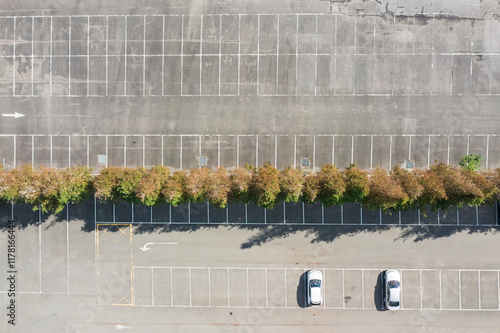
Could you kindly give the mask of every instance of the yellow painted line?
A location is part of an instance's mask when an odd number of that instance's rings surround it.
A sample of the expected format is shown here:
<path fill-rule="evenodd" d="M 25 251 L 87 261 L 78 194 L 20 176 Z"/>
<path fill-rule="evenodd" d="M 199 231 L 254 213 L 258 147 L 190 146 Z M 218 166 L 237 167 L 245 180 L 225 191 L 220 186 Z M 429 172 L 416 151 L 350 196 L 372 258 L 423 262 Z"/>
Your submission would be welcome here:
<path fill-rule="evenodd" d="M 97 226 L 97 289 L 97 301 L 98 305 L 108 305 L 129 306 L 133 306 L 133 273 L 132 250 L 132 246 L 130 246 L 130 299 L 129 303 L 121 303 L 101 304 L 100 301 L 99 283 L 100 275 L 100 247 L 99 249 L 100 241 L 100 230 L 104 231 L 103 235 L 106 234 L 111 237 L 107 232 L 109 231 L 112 226 L 117 226 L 119 231 L 124 235 L 128 227 L 129 233 L 129 241 L 132 245 L 132 224 L 110 223 L 104 223 L 102 224 L 98 223 Z M 117 243 L 116 238 L 112 237 L 113 241 Z M 122 296 L 122 300 L 127 300 L 126 298 Z M 123 226 L 126 226 L 126 228 L 122 229 Z M 104 227 L 107 226 L 107 228 Z"/>

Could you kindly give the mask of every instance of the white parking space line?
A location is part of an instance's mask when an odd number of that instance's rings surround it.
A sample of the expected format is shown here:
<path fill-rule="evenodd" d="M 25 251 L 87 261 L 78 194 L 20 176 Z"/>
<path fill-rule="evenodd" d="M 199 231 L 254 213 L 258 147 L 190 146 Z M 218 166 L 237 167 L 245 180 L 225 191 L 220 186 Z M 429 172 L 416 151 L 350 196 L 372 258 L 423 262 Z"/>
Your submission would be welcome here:
<path fill-rule="evenodd" d="M 183 93 L 183 64 L 184 52 L 183 48 L 184 42 L 184 19 L 184 15 L 182 15 L 181 18 L 181 64 L 180 69 L 181 67 L 180 76 L 181 76 L 180 81 L 180 94 L 182 97 Z M 182 163 L 181 165 L 181 170 L 182 168 Z"/>
<path fill-rule="evenodd" d="M 51 15 L 50 20 L 50 47 L 49 68 L 50 73 L 49 78 L 49 96 L 52 96 L 52 83 L 53 65 L 53 56 L 52 58 L 53 53 L 52 49 L 53 41 L 53 19 Z"/>
<path fill-rule="evenodd" d="M 90 95 L 89 88 L 89 76 L 90 58 L 90 18 L 91 17 L 87 16 L 87 58 L 87 93 L 86 93 L 88 97 Z"/>
<path fill-rule="evenodd" d="M 52 167 L 53 162 L 52 164 L 53 151 L 53 141 L 52 137 L 53 138 L 51 134 L 50 137 L 50 165 L 51 169 Z"/>
<path fill-rule="evenodd" d="M 249 278 L 248 274 L 249 270 L 250 269 L 246 268 L 246 287 L 247 303 L 247 307 L 249 307 Z"/>
<path fill-rule="evenodd" d="M 31 57 L 32 65 L 33 67 L 34 59 L 34 25 L 35 27 L 34 19 L 34 15 L 32 18 L 32 22 L 31 41 L 31 52 L 32 50 Z M 34 71 L 32 67 L 31 74 L 31 87 L 32 93 L 31 91 L 31 96 L 34 96 Z"/>
<path fill-rule="evenodd" d="M 269 300 L 268 293 L 267 278 L 267 268 L 266 270 L 266 306 L 268 309 L 269 305 Z"/>
<path fill-rule="evenodd" d="M 72 21 L 71 20 L 71 16 L 69 16 L 69 30 L 68 49 L 68 95 L 71 95 L 71 34 L 72 30 L 71 29 L 71 25 Z"/>
<path fill-rule="evenodd" d="M 317 171 L 316 170 L 316 165 L 315 161 L 316 155 L 316 136 L 313 136 L 313 172 Z"/>
<path fill-rule="evenodd" d="M 422 270 L 419 270 L 420 292 L 420 308 L 422 311 L 423 307 L 423 293 L 422 276 Z"/>
<path fill-rule="evenodd" d="M 124 51 L 124 94 L 122 95 L 126 96 L 127 94 L 127 88 L 126 90 L 127 84 L 127 48 L 128 44 L 127 37 L 128 23 L 127 16 L 124 17 L 125 25 L 125 33 L 124 31 L 125 36 Z"/>
<path fill-rule="evenodd" d="M 324 206 L 322 203 L 321 208 L 322 218 L 322 222 L 320 223 L 324 224 L 325 222 L 324 215 L 325 217 L 324 210 Z M 304 220 L 305 222 L 305 218 L 304 216 Z"/>
<path fill-rule="evenodd" d="M 403 288 L 401 288 L 400 295 L 400 308 L 404 308 L 404 301 L 403 292 Z M 400 274 L 401 281 L 403 281 L 403 270 L 399 270 Z"/>
<path fill-rule="evenodd" d="M 458 275 L 459 291 L 459 309 L 462 309 L 461 298 L 462 289 L 461 288 L 461 270 L 458 270 Z"/>
<path fill-rule="evenodd" d="M 356 93 L 356 54 L 358 53 L 357 50 L 357 37 L 356 39 L 357 33 L 357 18 L 355 15 L 354 20 L 354 46 L 353 65 L 353 82 L 353 95 L 357 94 Z"/>
<path fill-rule="evenodd" d="M 342 295 L 343 309 L 345 309 L 345 271 L 346 270 L 342 269 Z"/>
<path fill-rule="evenodd" d="M 478 207 L 476 204 L 475 208 L 476 212 L 476 225 L 479 225 L 479 216 L 478 211 Z"/>
<path fill-rule="evenodd" d="M 173 269 L 171 266 L 170 271 L 170 295 L 171 300 L 170 305 L 173 306 Z"/>
<path fill-rule="evenodd" d="M 155 305 L 154 300 L 154 270 L 152 266 L 151 268 L 151 295 L 152 293 L 151 300 L 152 306 L 154 306 Z M 135 280 L 134 282 L 134 287 L 135 285 Z M 134 299 L 135 301 L 135 298 Z"/>
<path fill-rule="evenodd" d="M 13 54 L 12 58 L 13 62 L 13 82 L 12 86 L 13 92 L 13 96 L 15 96 L 15 86 L 16 62 L 16 58 L 15 60 L 16 54 L 16 17 L 14 17 L 13 22 L 14 35 L 13 42 Z"/>
<path fill-rule="evenodd" d="M 255 164 L 257 168 L 259 167 L 258 160 L 258 140 L 259 136 L 257 134 L 256 137 L 256 164 Z"/>
<path fill-rule="evenodd" d="M 279 91 L 279 46 L 280 48 L 279 39 L 280 41 L 279 31 L 280 25 L 279 27 L 280 19 L 280 15 L 276 15 L 277 25 L 277 29 L 276 36 L 277 40 L 276 55 L 276 79 L 275 90 L 277 94 Z"/>
<path fill-rule="evenodd" d="M 490 136 L 488 134 L 486 137 L 486 149 L 485 166 L 487 171 L 488 169 L 488 160 L 489 154 L 488 156 L 489 148 L 489 140 Z"/>
<path fill-rule="evenodd" d="M 109 23 L 109 17 L 107 14 L 106 19 L 106 44 L 105 49 L 106 47 L 105 54 L 105 64 L 106 68 L 105 79 L 105 95 L 108 96 L 108 52 L 108 43 L 109 37 L 108 39 Z"/>
<path fill-rule="evenodd" d="M 32 134 L 31 138 L 32 152 L 31 156 L 32 155 L 31 157 L 32 161 L 32 167 L 33 169 L 35 165 L 34 152 L 34 137 Z"/>
<path fill-rule="evenodd" d="M 440 268 L 439 271 L 439 289 L 440 305 L 440 309 L 442 309 L 442 273 Z"/>
<path fill-rule="evenodd" d="M 447 164 L 449 164 L 450 158 L 450 137 L 448 134 L 447 139 Z"/>
<path fill-rule="evenodd" d="M 497 272 L 497 288 L 498 296 L 497 294 L 498 298 L 497 298 L 498 300 L 498 308 L 500 311 L 500 270 L 498 271 Z"/>
<path fill-rule="evenodd" d="M 275 135 L 275 152 L 274 167 L 277 168 L 277 162 L 278 154 L 278 150 L 277 135 Z"/>
<path fill-rule="evenodd" d="M 298 51 L 299 31 L 299 25 L 298 21 L 299 16 L 297 13 L 296 18 L 296 25 L 295 52 L 295 88 L 295 95 L 298 95 L 298 62 L 297 60 L 299 56 L 298 55 Z"/>
<path fill-rule="evenodd" d="M 143 18 L 143 96 L 145 96 L 146 92 L 146 47 L 146 15 L 144 15 Z"/>
<path fill-rule="evenodd" d="M 318 30 L 318 16 L 316 13 L 315 18 L 315 74 L 315 78 L 314 95 L 317 95 L 317 86 L 318 78 L 317 80 L 318 74 Z"/>
<path fill-rule="evenodd" d="M 241 76 L 240 78 L 241 66 L 241 14 L 239 14 L 238 17 L 238 67 L 237 71 L 238 71 L 237 90 L 237 94 L 239 97 L 240 93 L 240 84 Z"/>
<path fill-rule="evenodd" d="M 294 135 L 294 160 L 293 164 L 294 163 L 293 167 L 294 167 L 295 170 L 296 168 L 296 156 L 297 152 L 296 154 L 297 148 L 297 137 L 298 136 Z"/>
<path fill-rule="evenodd" d="M 41 273 L 42 267 L 42 239 L 41 216 L 41 211 L 39 208 L 38 213 L 39 241 L 39 290 L 41 294 L 42 292 L 42 271 Z"/>
<path fill-rule="evenodd" d="M 202 62 L 203 56 L 203 15 L 201 15 L 200 22 L 200 60 L 199 68 L 200 76 L 200 80 L 199 95 L 202 95 L 202 68 L 203 60 Z"/>
<path fill-rule="evenodd" d="M 478 308 L 480 309 L 482 308 L 481 301 L 481 277 L 480 270 L 478 270 Z"/>
<path fill-rule="evenodd" d="M 219 49 L 218 68 L 218 96 L 222 95 L 221 94 L 221 62 L 222 42 L 222 17 L 223 16 L 219 15 Z"/>
<path fill-rule="evenodd" d="M 412 141 L 412 137 L 410 134 L 409 139 L 409 145 L 408 160 L 411 160 L 411 149 Z"/>
<path fill-rule="evenodd" d="M 161 91 L 162 91 L 161 95 L 164 96 L 164 78 L 165 52 L 165 15 L 162 15 L 162 55 L 161 53 L 162 59 L 162 64 L 161 81 L 162 79 L 161 87 Z M 163 149 L 162 151 L 162 156 L 163 154 Z"/>
<path fill-rule="evenodd" d="M 190 267 L 188 272 L 189 274 L 189 298 L 190 306 L 192 306 L 192 270 Z"/>
<path fill-rule="evenodd" d="M 389 170 L 393 169 L 392 168 L 392 155 L 393 141 L 393 137 L 394 136 L 390 135 L 389 152 Z"/>
<path fill-rule="evenodd" d="M 127 142 L 126 138 L 127 138 L 125 134 L 124 137 L 124 164 L 124 168 L 126 168 L 127 152 Z"/>
<path fill-rule="evenodd" d="M 258 20 L 257 29 L 258 34 L 257 43 L 257 88 L 256 86 L 257 91 L 257 95 L 259 95 L 260 79 L 260 14 L 257 15 Z"/>
<path fill-rule="evenodd" d="M 89 168 L 89 135 L 87 135 L 86 145 L 87 159 L 87 168 Z"/>
<path fill-rule="evenodd" d="M 362 291 L 362 307 L 364 310 L 365 306 L 365 302 L 364 287 L 364 269 L 361 270 L 361 271 Z"/>
<path fill-rule="evenodd" d="M 68 167 L 71 167 L 71 135 L 68 135 Z"/>
<path fill-rule="evenodd" d="M 352 135 L 351 138 L 351 164 L 355 163 L 354 162 L 354 135 Z"/>

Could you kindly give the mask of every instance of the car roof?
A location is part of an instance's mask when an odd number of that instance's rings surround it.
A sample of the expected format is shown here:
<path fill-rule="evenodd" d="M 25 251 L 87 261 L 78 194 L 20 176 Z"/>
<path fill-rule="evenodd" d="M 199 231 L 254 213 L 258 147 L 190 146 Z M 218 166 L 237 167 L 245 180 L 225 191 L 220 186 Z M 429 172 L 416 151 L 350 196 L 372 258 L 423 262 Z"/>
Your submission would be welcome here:
<path fill-rule="evenodd" d="M 400 288 L 393 288 L 391 289 L 390 290 L 390 296 L 389 301 L 394 302 L 400 302 Z"/>

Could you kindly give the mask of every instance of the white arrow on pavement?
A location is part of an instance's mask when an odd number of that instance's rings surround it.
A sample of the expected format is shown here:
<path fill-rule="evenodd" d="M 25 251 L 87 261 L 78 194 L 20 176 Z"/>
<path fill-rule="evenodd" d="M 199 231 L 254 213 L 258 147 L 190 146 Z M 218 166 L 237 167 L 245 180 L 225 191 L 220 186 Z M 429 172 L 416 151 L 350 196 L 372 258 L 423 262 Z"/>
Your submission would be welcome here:
<path fill-rule="evenodd" d="M 11 117 L 18 118 L 23 117 L 26 115 L 22 114 L 16 112 L 12 114 L 2 114 L 3 117 Z"/>
<path fill-rule="evenodd" d="M 148 245 L 158 244 L 169 245 L 175 245 L 178 243 L 172 242 L 149 242 L 151 243 L 147 243 L 142 247 L 139 248 L 143 251 L 147 251 L 151 249 L 151 248 L 148 247 Z"/>

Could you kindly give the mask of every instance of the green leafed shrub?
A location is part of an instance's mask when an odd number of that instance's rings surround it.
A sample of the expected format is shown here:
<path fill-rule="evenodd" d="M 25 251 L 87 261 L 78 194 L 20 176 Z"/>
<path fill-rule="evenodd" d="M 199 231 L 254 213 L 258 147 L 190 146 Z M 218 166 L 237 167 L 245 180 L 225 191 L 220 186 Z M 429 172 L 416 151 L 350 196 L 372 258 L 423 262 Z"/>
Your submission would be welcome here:
<path fill-rule="evenodd" d="M 303 179 L 302 172 L 291 167 L 287 167 L 287 168 L 279 173 L 279 181 L 280 193 L 279 200 L 287 202 L 297 202 L 300 198 L 302 191 L 303 183 Z"/>
<path fill-rule="evenodd" d="M 257 172 L 253 176 L 251 185 L 250 190 L 251 196 L 251 200 L 257 205 L 264 208 L 269 209 L 273 209 L 277 201 L 280 192 L 279 179 L 279 173 L 277 169 L 273 167 L 269 164 L 265 164 L 263 167 L 259 168 Z"/>
<path fill-rule="evenodd" d="M 221 167 L 215 171 L 210 174 L 208 182 L 206 186 L 206 196 L 208 200 L 211 205 L 217 208 L 223 208 L 227 207 L 228 200 L 229 194 L 231 190 L 231 182 L 229 174 L 225 168 Z"/>
<path fill-rule="evenodd" d="M 194 202 L 204 202 L 207 200 L 206 191 L 207 185 L 212 171 L 208 168 L 203 167 L 198 169 L 191 169 L 189 174 L 187 174 L 185 182 L 185 192 L 187 200 Z"/>
<path fill-rule="evenodd" d="M 181 170 L 173 173 L 165 182 L 161 190 L 161 193 L 165 201 L 172 206 L 176 207 L 187 202 L 187 199 L 185 195 L 186 178 L 187 176 L 185 171 Z"/>
<path fill-rule="evenodd" d="M 148 206 L 151 206 L 159 204 L 163 201 L 161 191 L 170 176 L 170 168 L 163 166 L 155 166 L 146 171 L 144 175 L 141 179 L 136 188 L 135 195 L 140 202 Z"/>
<path fill-rule="evenodd" d="M 367 173 L 358 168 L 355 164 L 353 164 L 344 170 L 343 175 L 344 180 L 346 185 L 346 189 L 344 193 L 343 200 L 345 202 L 362 202 L 364 198 L 368 195 L 369 191 L 369 181 Z"/>
<path fill-rule="evenodd" d="M 117 203 L 120 199 L 120 195 L 118 189 L 124 169 L 120 167 L 116 167 L 110 166 L 111 167 L 104 168 L 99 175 L 94 178 L 93 185 L 95 191 L 94 194 L 96 198 L 102 201 L 109 201 L 113 203 Z"/>
<path fill-rule="evenodd" d="M 417 177 L 415 173 L 402 168 L 396 165 L 391 173 L 391 177 L 399 184 L 406 194 L 407 198 L 407 202 L 400 205 L 400 209 L 416 208 L 418 199 L 423 192 L 424 188 L 419 182 Z"/>
<path fill-rule="evenodd" d="M 317 199 L 319 192 L 320 188 L 317 176 L 315 174 L 311 173 L 305 176 L 303 184 L 302 196 L 301 199 L 304 203 L 309 204 L 313 204 Z"/>
<path fill-rule="evenodd" d="M 408 201 L 408 197 L 402 188 L 395 179 L 391 178 L 387 172 L 387 171 L 377 168 L 373 172 L 369 180 L 369 194 L 364 198 L 363 205 L 370 209 L 374 210 L 379 208 L 385 211 L 394 210 L 403 205 Z"/>
<path fill-rule="evenodd" d="M 441 162 L 439 162 L 431 166 L 430 170 L 434 172 L 441 180 L 446 194 L 447 200 L 441 200 L 439 203 L 439 209 L 446 210 L 454 205 L 461 207 L 464 205 L 475 205 L 480 200 L 484 198 L 484 196 L 480 189 L 469 179 L 462 174 L 461 171 L 449 165 L 447 165 Z"/>
<path fill-rule="evenodd" d="M 324 206 L 329 207 L 335 205 L 341 204 L 343 199 L 344 192 L 346 191 L 346 184 L 343 177 L 341 172 L 337 169 L 335 165 L 331 164 L 325 164 L 317 175 L 319 188 L 318 196 L 317 200 L 323 203 Z"/>
<path fill-rule="evenodd" d="M 250 187 L 251 185 L 253 172 L 250 171 L 246 168 L 238 168 L 231 171 L 230 174 L 231 188 L 230 199 L 235 202 L 249 203 L 250 197 Z"/>
<path fill-rule="evenodd" d="M 482 156 L 477 154 L 470 154 L 461 158 L 461 159 L 459 163 L 460 167 L 464 170 L 468 170 L 472 171 L 479 170 L 481 165 Z"/>
<path fill-rule="evenodd" d="M 92 195 L 93 188 L 92 185 L 93 177 L 91 168 L 84 167 L 80 166 L 77 166 L 62 170 L 64 181 L 62 186 L 60 190 L 60 197 L 61 203 L 78 203 L 88 198 Z"/>
<path fill-rule="evenodd" d="M 120 196 L 120 200 L 131 203 L 140 203 L 139 199 L 136 195 L 137 189 L 142 179 L 146 173 L 145 169 L 141 167 L 137 168 L 124 168 L 123 172 L 121 176 L 117 190 Z"/>

